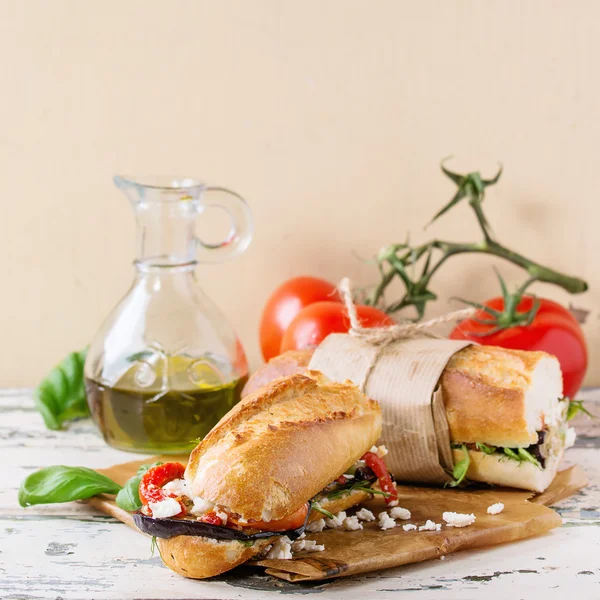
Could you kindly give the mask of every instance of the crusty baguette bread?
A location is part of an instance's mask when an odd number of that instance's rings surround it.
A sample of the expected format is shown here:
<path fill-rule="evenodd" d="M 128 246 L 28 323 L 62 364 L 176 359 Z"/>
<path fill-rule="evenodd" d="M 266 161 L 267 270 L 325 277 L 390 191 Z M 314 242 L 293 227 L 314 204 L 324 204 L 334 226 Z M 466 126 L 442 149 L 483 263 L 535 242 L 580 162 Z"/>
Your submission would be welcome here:
<path fill-rule="evenodd" d="M 223 417 L 191 454 L 184 476 L 194 495 L 209 500 L 247 520 L 267 521 L 281 519 L 299 508 L 352 465 L 376 442 L 381 433 L 381 412 L 377 403 L 369 399 L 352 384 L 331 382 L 314 371 L 311 376 L 295 375 L 274 381 L 245 398 Z"/>
<path fill-rule="evenodd" d="M 468 346 L 457 353 L 451 358 L 441 378 L 444 401 L 452 441 L 472 443 L 479 442 L 496 446 L 525 447 L 537 443 L 538 433 L 556 410 L 562 393 L 562 376 L 559 363 L 555 357 L 543 352 L 530 352 L 487 346 Z"/>
<path fill-rule="evenodd" d="M 178 536 L 167 539 L 158 539 L 158 546 L 162 560 L 166 565 L 179 574 L 188 578 L 201 579 L 218 575 L 254 558 L 276 539 L 275 537 L 258 540 L 251 546 L 238 541 L 220 541 L 205 537 L 187 536 Z M 366 500 L 369 495 L 364 492 L 355 490 L 334 500 L 325 500 L 321 502 L 321 506 L 332 513 L 336 513 L 357 505 Z M 308 521 L 313 521 L 322 518 L 321 514 L 311 510 Z"/>
<path fill-rule="evenodd" d="M 472 345 L 461 350 L 452 357 L 442 375 L 441 384 L 449 427 L 451 441 L 461 443 L 481 442 L 495 446 L 526 447 L 537 442 L 537 431 L 541 430 L 556 408 L 562 392 L 562 377 L 558 361 L 555 357 L 543 352 L 530 352 L 487 346 Z M 289 361 L 285 360 L 288 353 L 283 354 L 277 359 L 288 366 L 295 362 L 301 364 L 310 361 L 313 351 L 305 349 L 303 357 L 295 350 Z M 275 373 L 262 367 L 248 380 L 262 381 L 265 373 Z"/>
<path fill-rule="evenodd" d="M 290 375 L 305 373 L 313 353 L 312 349 L 309 351 L 303 350 L 297 351 L 291 350 L 275 357 L 270 360 L 253 374 L 251 375 L 242 391 L 242 398 L 254 392 L 264 385 L 276 379 Z"/>
<path fill-rule="evenodd" d="M 440 380 L 451 441 L 457 443 L 482 443 L 492 446 L 516 448 L 538 443 L 538 431 L 559 425 L 561 409 L 559 399 L 562 393 L 562 377 L 558 361 L 554 356 L 541 352 L 529 352 L 486 346 L 471 345 L 457 352 L 449 361 Z M 505 458 L 501 454 L 487 455 L 471 450 L 472 461 L 467 477 L 473 480 L 540 491 L 545 489 L 556 474 L 563 452 L 557 450 L 552 458 L 546 461 L 545 469 L 541 470 L 531 463 L 521 463 Z M 280 364 L 286 364 L 286 373 L 293 364 L 309 364 L 313 350 L 304 350 L 302 355 L 296 351 L 291 356 L 286 353 L 277 358 Z M 277 375 L 277 369 L 258 370 L 248 382 L 264 382 L 266 374 Z M 454 450 L 454 458 L 460 460 L 463 452 Z"/>

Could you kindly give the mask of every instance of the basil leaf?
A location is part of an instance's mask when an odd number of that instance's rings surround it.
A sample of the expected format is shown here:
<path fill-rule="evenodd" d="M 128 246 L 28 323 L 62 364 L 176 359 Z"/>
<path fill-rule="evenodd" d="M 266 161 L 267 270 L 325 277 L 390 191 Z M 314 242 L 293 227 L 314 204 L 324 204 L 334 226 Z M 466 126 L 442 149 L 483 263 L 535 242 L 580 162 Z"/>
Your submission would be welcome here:
<path fill-rule="evenodd" d="M 530 452 L 523 448 L 518 448 L 518 454 L 522 462 L 523 461 L 530 462 L 532 463 L 540 469 L 542 469 L 542 467 L 538 460 L 533 456 Z"/>
<path fill-rule="evenodd" d="M 53 368 L 44 380 L 39 384 L 34 393 L 34 399 L 36 407 L 43 417 L 46 427 L 53 430 L 61 429 L 66 421 L 88 416 L 89 410 L 86 399 L 83 371 L 87 348 L 79 352 L 74 352 L 68 355 L 60 364 Z"/>
<path fill-rule="evenodd" d="M 496 447 L 486 445 L 486 444 L 481 443 L 477 442 L 476 444 L 476 448 L 481 451 L 488 455 L 492 454 L 496 451 Z"/>
<path fill-rule="evenodd" d="M 453 473 L 454 481 L 447 482 L 445 485 L 447 487 L 454 487 L 458 486 L 463 483 L 466 477 L 470 464 L 470 456 L 466 445 L 464 444 L 460 446 L 463 452 L 463 459 L 454 464 Z"/>
<path fill-rule="evenodd" d="M 519 462 L 523 461 L 522 460 L 521 458 L 513 449 L 509 448 L 503 448 L 504 453 L 510 458 Z"/>
<path fill-rule="evenodd" d="M 18 496 L 19 504 L 24 507 L 41 504 L 59 503 L 88 498 L 102 493 L 115 494 L 120 490 L 121 486 L 109 478 L 91 469 L 83 467 L 71 467 L 58 465 L 44 468 L 29 475 L 21 484 Z"/>
<path fill-rule="evenodd" d="M 142 507 L 142 503 L 139 497 L 139 488 L 140 482 L 143 476 L 149 469 L 162 464 L 163 463 L 158 462 L 151 465 L 141 465 L 135 476 L 131 477 L 117 494 L 116 501 L 117 506 L 122 509 L 131 512 L 138 510 Z"/>

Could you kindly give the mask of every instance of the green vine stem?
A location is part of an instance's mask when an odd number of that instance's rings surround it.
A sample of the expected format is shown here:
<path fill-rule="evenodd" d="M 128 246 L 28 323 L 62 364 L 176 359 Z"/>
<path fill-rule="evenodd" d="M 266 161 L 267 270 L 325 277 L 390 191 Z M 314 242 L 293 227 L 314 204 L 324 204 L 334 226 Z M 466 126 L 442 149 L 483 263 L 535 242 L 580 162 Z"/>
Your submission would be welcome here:
<path fill-rule="evenodd" d="M 540 264 L 505 246 L 496 240 L 483 211 L 483 203 L 486 188 L 497 183 L 502 172 L 502 167 L 492 179 L 483 179 L 478 171 L 462 175 L 449 171 L 442 162 L 441 169 L 457 186 L 457 191 L 453 197 L 434 217 L 431 222 L 435 221 L 464 199 L 472 209 L 483 234 L 483 241 L 470 243 L 457 243 L 434 239 L 422 245 L 411 247 L 409 243 L 393 244 L 382 249 L 376 258 L 381 279 L 366 299 L 366 303 L 375 306 L 381 305 L 387 288 L 395 278 L 400 278 L 405 288 L 405 293 L 401 298 L 385 307 L 386 312 L 393 313 L 410 306 L 415 307 L 419 319 L 423 317 L 427 302 L 434 300 L 438 297 L 429 287 L 430 282 L 437 271 L 450 257 L 467 253 L 487 254 L 504 259 L 524 269 L 528 275 L 527 285 L 537 281 L 554 284 L 573 294 L 585 292 L 589 287 L 583 279 L 570 276 Z M 418 278 L 411 278 L 407 268 L 416 266 L 423 259 L 423 267 Z"/>

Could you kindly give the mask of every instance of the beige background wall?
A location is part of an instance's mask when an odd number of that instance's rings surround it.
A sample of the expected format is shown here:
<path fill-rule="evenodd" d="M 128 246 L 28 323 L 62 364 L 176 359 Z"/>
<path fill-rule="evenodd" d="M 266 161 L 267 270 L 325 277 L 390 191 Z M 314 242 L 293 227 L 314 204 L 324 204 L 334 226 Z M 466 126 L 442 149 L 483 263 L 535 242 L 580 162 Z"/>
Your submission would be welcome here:
<path fill-rule="evenodd" d="M 466 205 L 423 233 L 422 226 L 452 193 L 452 185 L 438 173 L 438 160 L 453 153 L 452 167 L 493 173 L 499 160 L 506 166 L 501 184 L 488 195 L 487 210 L 500 240 L 543 262 L 590 279 L 592 291 L 573 300 L 592 311 L 586 330 L 593 351 L 588 383 L 600 384 L 599 268 L 600 166 L 600 4 L 592 1 L 354 1 L 348 0 L 130 1 L 2 0 L 0 28 L 0 174 L 2 202 L 0 267 L 2 342 L 0 349 L 0 386 L 32 385 L 67 352 L 85 345 L 132 280 L 133 218 L 126 199 L 111 185 L 113 173 L 187 173 L 237 189 L 251 203 L 256 221 L 256 239 L 247 254 L 228 265 L 199 268 L 199 281 L 234 323 L 254 365 L 258 364 L 257 319 L 268 292 L 285 277 L 310 272 L 336 280 L 347 274 L 363 285 L 374 280 L 375 272 L 352 255 L 369 256 L 387 242 L 402 241 L 408 229 L 416 242 L 432 234 L 462 241 L 479 235 Z M 487 258 L 451 262 L 434 283 L 444 299 L 435 310 L 446 309 L 445 298 L 457 294 L 480 300 L 497 289 Z M 569 298 L 559 290 L 541 286 L 537 290 L 566 303 Z M 514 284 L 522 279 L 517 269 L 502 266 L 503 272 Z"/>

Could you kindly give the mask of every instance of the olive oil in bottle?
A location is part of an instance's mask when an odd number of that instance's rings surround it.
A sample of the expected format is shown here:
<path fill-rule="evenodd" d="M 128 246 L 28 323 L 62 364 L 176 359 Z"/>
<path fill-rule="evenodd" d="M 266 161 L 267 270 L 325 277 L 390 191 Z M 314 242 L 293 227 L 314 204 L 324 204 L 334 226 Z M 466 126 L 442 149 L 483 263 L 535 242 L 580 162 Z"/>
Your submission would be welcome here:
<path fill-rule="evenodd" d="M 247 376 L 223 384 L 215 379 L 214 372 L 207 369 L 206 377 L 196 375 L 190 380 L 184 357 L 173 357 L 165 368 L 169 373 L 167 384 L 159 365 L 155 366 L 152 375 L 156 379 L 145 388 L 140 387 L 140 367 L 134 364 L 113 387 L 88 378 L 85 382 L 88 402 L 92 416 L 108 444 L 118 449 L 148 453 L 188 453 L 240 399 L 241 392 Z"/>
<path fill-rule="evenodd" d="M 252 218 L 247 203 L 237 194 L 220 186 L 211 186 L 190 177 L 154 177 L 144 180 L 116 176 L 113 181 L 128 199 L 135 215 L 136 229 L 135 275 L 131 287 L 107 316 L 89 345 L 84 370 L 88 403 L 94 420 L 108 444 L 118 449 L 147 453 L 184 453 L 193 448 L 198 438 L 203 438 L 218 421 L 239 400 L 248 369 L 245 353 L 239 339 L 223 314 L 198 285 L 195 268 L 199 262 L 215 264 L 244 252 L 252 238 Z M 231 226 L 224 240 L 206 243 L 196 235 L 197 222 L 209 207 L 220 207 L 230 216 Z"/>

